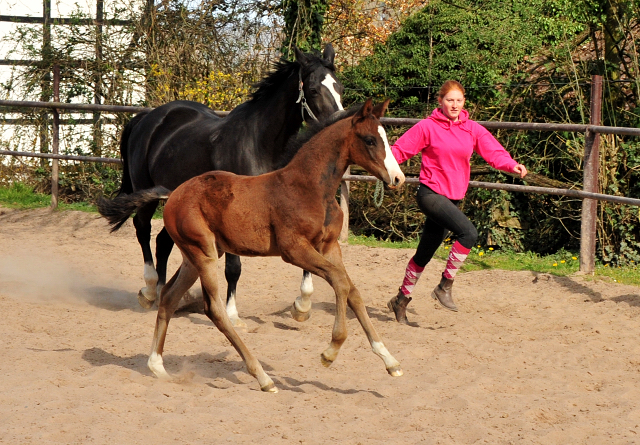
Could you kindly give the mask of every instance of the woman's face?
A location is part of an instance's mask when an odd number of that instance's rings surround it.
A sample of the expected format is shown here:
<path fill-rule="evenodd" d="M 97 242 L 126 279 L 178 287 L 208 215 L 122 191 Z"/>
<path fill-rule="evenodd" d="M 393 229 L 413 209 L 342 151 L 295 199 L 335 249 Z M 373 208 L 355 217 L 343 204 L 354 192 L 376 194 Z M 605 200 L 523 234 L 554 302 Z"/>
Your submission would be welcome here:
<path fill-rule="evenodd" d="M 438 100 L 442 110 L 446 117 L 453 121 L 457 121 L 459 119 L 459 115 L 462 110 L 464 106 L 465 100 L 464 96 L 462 92 L 456 89 L 452 89 L 442 98 L 439 97 Z"/>

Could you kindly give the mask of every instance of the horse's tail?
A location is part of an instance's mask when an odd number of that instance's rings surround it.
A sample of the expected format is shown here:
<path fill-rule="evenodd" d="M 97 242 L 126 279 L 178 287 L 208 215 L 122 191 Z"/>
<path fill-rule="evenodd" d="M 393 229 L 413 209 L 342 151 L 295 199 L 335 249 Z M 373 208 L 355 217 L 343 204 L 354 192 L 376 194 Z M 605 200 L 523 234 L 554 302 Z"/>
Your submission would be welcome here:
<path fill-rule="evenodd" d="M 111 200 L 100 197 L 97 203 L 99 213 L 108 221 L 111 228 L 111 232 L 117 231 L 127 220 L 132 214 L 136 212 L 143 206 L 149 203 L 163 199 L 167 199 L 172 192 L 168 189 L 161 186 L 157 186 L 150 189 L 143 190 L 128 194 L 121 194 Z"/>
<path fill-rule="evenodd" d="M 133 187 L 129 171 L 128 158 L 129 160 L 128 145 L 129 138 L 133 129 L 150 111 L 142 111 L 137 114 L 128 122 L 123 130 L 120 143 L 120 149 L 123 173 L 122 177 L 121 186 L 118 192 L 117 196 L 133 193 Z"/>

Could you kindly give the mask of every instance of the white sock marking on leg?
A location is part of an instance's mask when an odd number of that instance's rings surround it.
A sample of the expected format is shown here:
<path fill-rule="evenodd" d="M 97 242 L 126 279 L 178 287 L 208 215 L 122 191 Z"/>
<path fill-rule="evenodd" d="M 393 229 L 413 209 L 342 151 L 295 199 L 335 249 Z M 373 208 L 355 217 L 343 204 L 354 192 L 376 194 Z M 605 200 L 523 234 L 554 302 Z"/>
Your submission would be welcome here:
<path fill-rule="evenodd" d="M 152 352 L 148 360 L 148 367 L 158 378 L 163 379 L 169 379 L 170 377 L 166 371 L 163 364 L 163 360 L 161 355 L 156 353 L 157 352 Z"/>
<path fill-rule="evenodd" d="M 158 295 L 158 291 L 162 289 L 157 289 L 158 279 L 158 275 L 156 270 L 152 264 L 144 263 L 144 271 L 143 273 L 146 286 L 141 290 L 142 294 L 150 301 L 155 301 Z"/>
<path fill-rule="evenodd" d="M 239 319 L 239 315 L 236 304 L 236 298 L 235 293 L 233 293 L 230 298 L 227 302 L 226 309 L 228 317 L 232 320 L 237 319 Z"/>
<path fill-rule="evenodd" d="M 387 369 L 392 367 L 399 366 L 399 362 L 391 355 L 382 342 L 377 342 L 373 341 L 371 344 L 374 353 L 383 359 L 383 360 Z"/>
<path fill-rule="evenodd" d="M 296 299 L 295 304 L 297 309 L 301 312 L 308 312 L 311 308 L 312 303 L 310 297 L 314 290 L 313 285 L 312 278 L 310 274 L 303 274 L 303 276 L 300 288 L 301 295 Z"/>

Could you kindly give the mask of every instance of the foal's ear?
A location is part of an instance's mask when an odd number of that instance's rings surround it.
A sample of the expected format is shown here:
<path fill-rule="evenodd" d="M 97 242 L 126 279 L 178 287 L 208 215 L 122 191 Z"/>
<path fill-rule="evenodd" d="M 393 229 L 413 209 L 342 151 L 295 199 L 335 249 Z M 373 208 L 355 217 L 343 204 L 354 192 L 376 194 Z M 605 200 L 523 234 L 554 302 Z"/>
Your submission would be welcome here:
<path fill-rule="evenodd" d="M 298 47 L 294 47 L 295 57 L 296 55 L 296 61 L 297 61 L 303 66 L 307 65 L 308 63 L 308 58 Z"/>
<path fill-rule="evenodd" d="M 373 109 L 373 115 L 377 117 L 379 119 L 384 116 L 386 110 L 390 102 L 390 99 L 386 99 L 383 103 L 376 105 Z"/>
<path fill-rule="evenodd" d="M 335 52 L 331 43 L 327 43 L 324 48 L 323 55 L 324 60 L 328 61 L 329 62 L 330 62 L 332 66 L 334 64 Z"/>
<path fill-rule="evenodd" d="M 366 117 L 371 115 L 373 110 L 372 99 L 370 98 L 366 100 L 366 101 L 354 116 L 353 115 L 352 121 L 354 124 L 363 119 Z"/>

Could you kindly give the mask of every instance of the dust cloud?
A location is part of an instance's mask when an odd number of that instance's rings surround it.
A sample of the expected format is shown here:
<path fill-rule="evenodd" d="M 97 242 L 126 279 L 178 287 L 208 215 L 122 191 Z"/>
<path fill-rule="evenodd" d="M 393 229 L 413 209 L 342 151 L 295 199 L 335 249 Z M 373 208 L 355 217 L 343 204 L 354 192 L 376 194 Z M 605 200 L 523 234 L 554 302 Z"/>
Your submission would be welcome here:
<path fill-rule="evenodd" d="M 106 278 L 94 277 L 88 277 L 76 271 L 73 265 L 45 252 L 39 255 L 34 253 L 20 253 L 0 257 L 0 295 L 27 301 L 49 302 L 86 303 L 114 310 L 134 307 L 135 296 L 132 292 L 110 287 Z"/>

